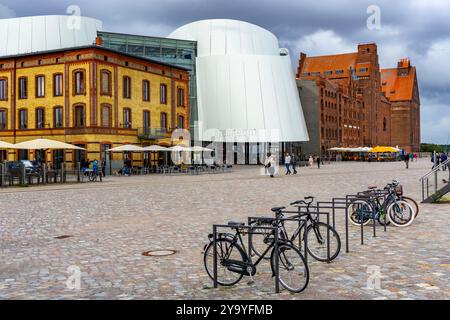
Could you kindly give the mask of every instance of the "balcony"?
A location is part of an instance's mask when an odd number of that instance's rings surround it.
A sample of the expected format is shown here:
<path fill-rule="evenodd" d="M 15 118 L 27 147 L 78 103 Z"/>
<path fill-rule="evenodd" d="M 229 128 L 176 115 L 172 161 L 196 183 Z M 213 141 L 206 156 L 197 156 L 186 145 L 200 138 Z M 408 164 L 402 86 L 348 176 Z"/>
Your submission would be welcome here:
<path fill-rule="evenodd" d="M 166 128 L 138 128 L 138 137 L 141 139 L 145 140 L 149 140 L 162 139 L 170 137 L 170 131 Z"/>

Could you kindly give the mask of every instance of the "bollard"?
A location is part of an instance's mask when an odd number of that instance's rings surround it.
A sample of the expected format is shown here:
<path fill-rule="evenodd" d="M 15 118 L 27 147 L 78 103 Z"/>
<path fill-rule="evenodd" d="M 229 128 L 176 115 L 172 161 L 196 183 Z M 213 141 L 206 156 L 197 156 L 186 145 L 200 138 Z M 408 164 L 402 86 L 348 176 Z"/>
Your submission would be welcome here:
<path fill-rule="evenodd" d="M 76 165 L 77 177 L 77 181 L 79 184 L 81 179 L 80 174 L 80 164 L 78 161 Z"/>

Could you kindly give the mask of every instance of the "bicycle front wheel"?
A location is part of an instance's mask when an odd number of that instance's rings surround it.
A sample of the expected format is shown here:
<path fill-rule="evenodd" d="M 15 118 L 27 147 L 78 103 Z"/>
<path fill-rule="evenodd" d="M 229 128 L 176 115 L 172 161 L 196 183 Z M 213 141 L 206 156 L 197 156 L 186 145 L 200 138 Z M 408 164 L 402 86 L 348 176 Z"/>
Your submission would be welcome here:
<path fill-rule="evenodd" d="M 348 218 L 351 223 L 356 226 L 360 226 L 361 224 L 366 225 L 369 223 L 373 216 L 373 210 L 371 204 L 364 200 L 355 200 L 348 206 L 347 210 L 348 214 Z"/>
<path fill-rule="evenodd" d="M 309 226 L 306 233 L 307 243 L 307 250 L 310 255 L 315 259 L 322 262 L 326 262 L 329 260 L 334 260 L 338 255 L 340 251 L 341 247 L 341 243 L 339 235 L 335 229 L 325 223 L 321 222 L 315 222 Z M 330 237 L 329 243 L 330 245 L 330 259 L 328 259 L 327 240 L 327 236 L 328 234 L 327 229 L 329 229 Z"/>
<path fill-rule="evenodd" d="M 408 202 L 401 200 L 397 200 L 388 207 L 387 211 L 390 222 L 394 225 L 398 227 L 406 227 L 410 225 L 414 220 L 415 215 L 414 214 L 414 210 Z"/>
<path fill-rule="evenodd" d="M 303 256 L 299 250 L 294 246 L 288 243 L 280 243 L 278 246 L 279 279 L 282 286 L 291 292 L 298 293 L 305 290 L 309 282 L 309 269 Z M 276 263 L 275 247 L 271 254 L 271 265 L 274 276 L 275 275 Z"/>
<path fill-rule="evenodd" d="M 217 257 L 217 281 L 219 285 L 226 286 L 231 286 L 239 282 L 243 278 L 243 273 L 237 272 L 228 267 L 230 261 L 242 262 L 246 261 L 246 255 L 243 249 L 237 244 L 231 240 L 226 238 L 216 239 Z M 210 242 L 207 246 L 204 253 L 204 265 L 208 275 L 214 281 L 214 249 L 213 242 Z"/>

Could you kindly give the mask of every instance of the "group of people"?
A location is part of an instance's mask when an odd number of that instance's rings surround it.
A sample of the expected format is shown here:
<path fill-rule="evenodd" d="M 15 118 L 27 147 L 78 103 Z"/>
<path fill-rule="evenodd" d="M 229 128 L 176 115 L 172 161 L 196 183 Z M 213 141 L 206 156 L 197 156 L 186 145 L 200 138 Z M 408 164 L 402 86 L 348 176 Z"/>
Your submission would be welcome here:
<path fill-rule="evenodd" d="M 297 167 L 298 169 L 300 166 L 300 158 L 294 153 L 285 153 L 284 161 L 285 169 L 285 175 L 294 175 L 298 173 Z M 275 174 L 276 162 L 275 158 L 270 152 L 266 154 L 266 159 L 264 164 L 266 172 L 273 178 Z M 314 156 L 310 155 L 308 161 L 308 165 L 311 169 L 315 162 L 320 170 L 321 163 L 322 165 L 324 160 L 319 157 L 321 156 Z"/>
<path fill-rule="evenodd" d="M 433 153 L 431 158 L 431 162 L 433 163 L 432 169 L 434 169 L 436 167 L 440 166 L 440 164 L 446 162 L 448 159 L 448 155 L 445 153 Z M 445 164 L 442 169 L 443 169 L 444 172 L 447 168 L 447 167 Z"/>
<path fill-rule="evenodd" d="M 417 159 L 418 157 L 416 153 L 406 153 L 401 157 L 403 157 L 403 161 L 405 162 L 406 169 L 409 169 L 409 162 L 417 162 Z"/>

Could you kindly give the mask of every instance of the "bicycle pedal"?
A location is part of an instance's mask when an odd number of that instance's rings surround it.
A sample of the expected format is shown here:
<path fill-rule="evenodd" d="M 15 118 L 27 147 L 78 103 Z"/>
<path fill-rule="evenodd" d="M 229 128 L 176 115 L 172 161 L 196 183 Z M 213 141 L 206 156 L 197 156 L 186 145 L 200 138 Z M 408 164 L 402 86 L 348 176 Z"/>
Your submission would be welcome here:
<path fill-rule="evenodd" d="M 255 281 L 253 280 L 249 280 L 247 283 L 248 286 L 251 286 L 255 284 Z"/>

